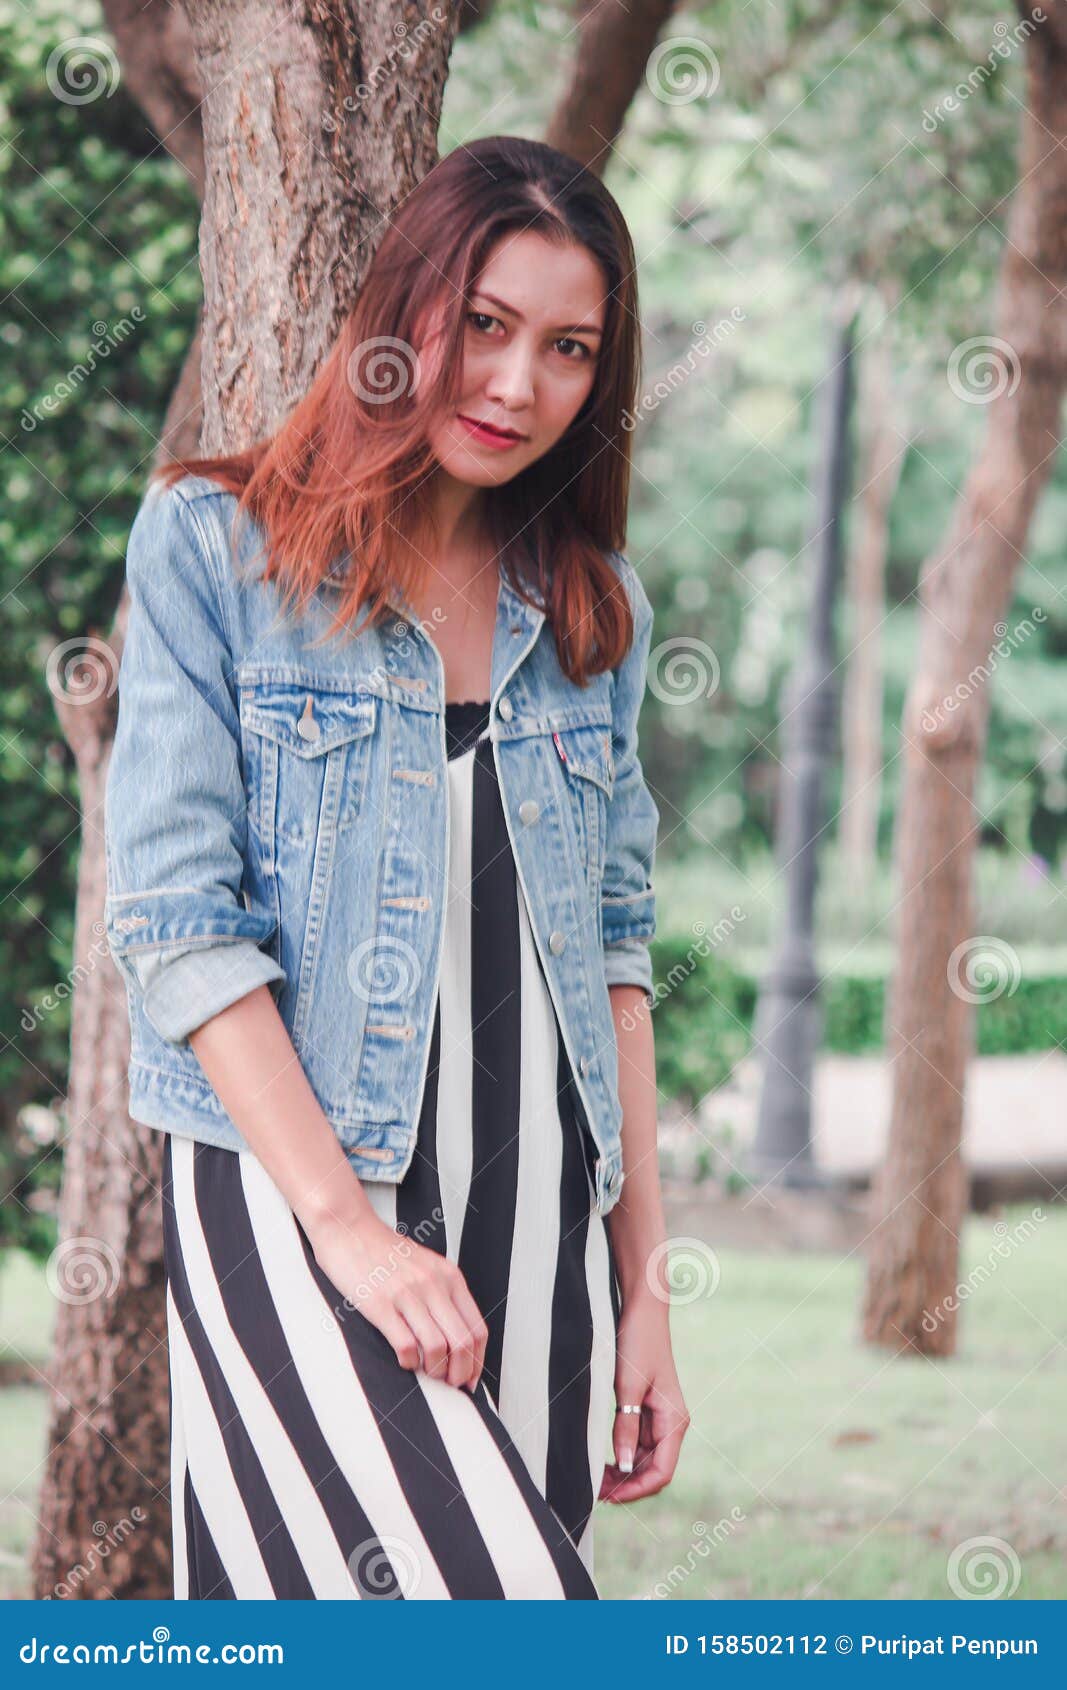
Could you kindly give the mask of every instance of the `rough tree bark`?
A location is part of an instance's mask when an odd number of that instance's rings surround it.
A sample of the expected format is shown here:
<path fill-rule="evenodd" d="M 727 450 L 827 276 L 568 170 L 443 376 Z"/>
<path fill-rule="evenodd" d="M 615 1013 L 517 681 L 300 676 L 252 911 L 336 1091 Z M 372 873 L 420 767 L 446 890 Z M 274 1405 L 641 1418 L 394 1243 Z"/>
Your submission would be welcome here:
<path fill-rule="evenodd" d="M 967 1184 L 960 1153 L 965 1077 L 973 1036 L 973 977 L 968 977 L 967 960 L 983 965 L 974 945 L 971 891 L 977 828 L 974 793 L 989 720 L 989 659 L 997 641 L 996 625 L 1008 611 L 1033 512 L 1058 450 L 1067 361 L 1063 300 L 1067 279 L 1067 22 L 1064 7 L 1045 8 L 1026 46 L 1028 99 L 1021 127 L 1019 181 L 1012 204 L 995 311 L 994 363 L 1003 365 L 988 411 L 985 437 L 940 549 L 922 570 L 920 658 L 904 712 L 905 773 L 896 844 L 899 906 L 899 953 L 887 1015 L 887 1052 L 893 1071 L 893 1096 L 887 1155 L 874 1191 L 876 1221 L 861 1325 L 867 1340 L 897 1350 L 949 1355 L 955 1348 L 959 1232 Z"/>

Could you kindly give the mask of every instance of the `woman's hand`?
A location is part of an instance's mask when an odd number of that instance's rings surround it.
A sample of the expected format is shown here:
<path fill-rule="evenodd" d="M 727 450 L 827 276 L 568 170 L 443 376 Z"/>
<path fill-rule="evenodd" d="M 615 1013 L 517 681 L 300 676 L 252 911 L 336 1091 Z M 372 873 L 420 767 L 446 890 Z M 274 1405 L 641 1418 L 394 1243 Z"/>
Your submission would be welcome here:
<path fill-rule="evenodd" d="M 616 1462 L 606 1466 L 598 1499 L 624 1503 L 658 1492 L 672 1481 L 689 1421 L 672 1355 L 667 1305 L 651 1291 L 625 1303 L 618 1330 L 615 1381 L 615 1405 L 640 1404 L 641 1415 L 615 1413 L 612 1433 Z"/>
<path fill-rule="evenodd" d="M 456 1262 L 399 1233 L 374 1213 L 353 1221 L 326 1220 L 308 1228 L 307 1234 L 317 1263 L 345 1300 L 374 1325 L 393 1347 L 400 1365 L 407 1370 L 422 1368 L 433 1377 L 474 1391 L 483 1370 L 488 1329 Z"/>
<path fill-rule="evenodd" d="M 392 1229 L 375 1212 L 308 1080 L 268 984 L 263 984 L 211 1017 L 190 1035 L 189 1043 L 227 1113 L 286 1200 L 310 1244 L 317 1263 L 346 1302 L 367 1318 L 391 1344 L 401 1365 L 474 1390 L 481 1376 L 489 1331 L 456 1263 Z"/>

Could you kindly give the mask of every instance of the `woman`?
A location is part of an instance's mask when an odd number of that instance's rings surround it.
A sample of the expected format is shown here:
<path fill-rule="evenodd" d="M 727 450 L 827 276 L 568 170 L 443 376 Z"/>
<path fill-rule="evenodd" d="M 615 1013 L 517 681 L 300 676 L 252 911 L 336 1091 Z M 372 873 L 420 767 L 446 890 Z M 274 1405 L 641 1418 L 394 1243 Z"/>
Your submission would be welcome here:
<path fill-rule="evenodd" d="M 641 772 L 636 733 L 653 617 L 635 571 L 621 555 L 637 357 L 633 250 L 616 204 L 599 181 L 567 157 L 534 142 L 498 137 L 457 149 L 434 168 L 399 210 L 375 254 L 356 306 L 307 396 L 275 437 L 249 452 L 170 465 L 139 510 L 129 545 L 130 614 L 106 807 L 109 941 L 130 996 L 130 1113 L 164 1131 L 164 1223 L 170 1344 L 175 1595 L 193 1597 L 592 1598 L 592 1509 L 597 1498 L 630 1502 L 670 1482 L 687 1420 L 671 1352 L 656 1155 L 650 959 L 657 810 Z"/>

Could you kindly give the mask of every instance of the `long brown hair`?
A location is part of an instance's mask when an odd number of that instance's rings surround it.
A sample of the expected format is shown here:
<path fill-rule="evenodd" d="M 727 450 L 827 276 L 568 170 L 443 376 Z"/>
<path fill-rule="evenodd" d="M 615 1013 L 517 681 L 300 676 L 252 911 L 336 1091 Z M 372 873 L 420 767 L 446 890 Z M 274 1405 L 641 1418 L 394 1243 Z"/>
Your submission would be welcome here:
<path fill-rule="evenodd" d="M 365 603 L 370 625 L 388 616 L 384 593 L 418 594 L 427 569 L 412 544 L 433 523 L 426 489 L 436 465 L 427 440 L 428 427 L 452 414 L 459 399 L 466 321 L 472 287 L 495 242 L 510 232 L 531 230 L 556 243 L 580 243 L 599 262 L 606 280 L 605 321 L 592 390 L 570 427 L 552 449 L 504 485 L 484 490 L 487 529 L 500 566 L 517 592 L 546 611 L 563 671 L 578 684 L 621 661 L 634 637 L 629 602 L 614 565 L 603 555 L 624 546 L 631 436 L 622 419 L 636 404 L 640 359 L 634 250 L 622 214 L 601 181 L 577 161 L 541 143 L 516 137 L 489 137 L 459 146 L 433 167 L 393 216 L 368 267 L 357 301 L 307 394 L 273 436 L 241 453 L 170 461 L 155 473 L 169 484 L 188 473 L 215 478 L 260 525 L 268 539 L 263 579 L 274 581 L 301 610 L 325 580 L 341 591 L 329 632 L 351 633 Z M 426 380 L 414 349 L 429 323 L 442 329 L 433 377 Z"/>

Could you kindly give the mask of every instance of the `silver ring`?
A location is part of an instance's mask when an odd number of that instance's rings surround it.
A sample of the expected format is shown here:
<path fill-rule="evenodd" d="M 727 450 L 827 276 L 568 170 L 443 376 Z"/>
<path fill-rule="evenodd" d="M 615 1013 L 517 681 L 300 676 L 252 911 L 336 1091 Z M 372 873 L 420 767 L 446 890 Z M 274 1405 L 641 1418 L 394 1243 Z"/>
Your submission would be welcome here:
<path fill-rule="evenodd" d="M 631 1414 L 640 1414 L 642 1410 L 642 1405 L 625 1404 L 627 1405 L 616 1405 L 616 1413 Z"/>

